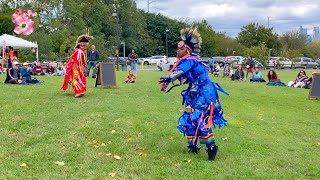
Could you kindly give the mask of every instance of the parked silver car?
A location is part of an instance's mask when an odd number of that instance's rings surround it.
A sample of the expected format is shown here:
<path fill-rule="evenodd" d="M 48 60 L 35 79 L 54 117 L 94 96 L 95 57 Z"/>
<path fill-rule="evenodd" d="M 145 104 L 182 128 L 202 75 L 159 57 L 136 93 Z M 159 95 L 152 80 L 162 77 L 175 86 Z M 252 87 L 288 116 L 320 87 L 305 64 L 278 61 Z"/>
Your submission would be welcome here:
<path fill-rule="evenodd" d="M 315 69 L 318 68 L 318 63 L 314 60 L 310 58 L 306 57 L 298 57 L 300 58 L 295 58 L 293 59 L 295 62 L 293 66 L 294 69 L 299 68 L 308 69 L 306 68 L 311 68 Z"/>

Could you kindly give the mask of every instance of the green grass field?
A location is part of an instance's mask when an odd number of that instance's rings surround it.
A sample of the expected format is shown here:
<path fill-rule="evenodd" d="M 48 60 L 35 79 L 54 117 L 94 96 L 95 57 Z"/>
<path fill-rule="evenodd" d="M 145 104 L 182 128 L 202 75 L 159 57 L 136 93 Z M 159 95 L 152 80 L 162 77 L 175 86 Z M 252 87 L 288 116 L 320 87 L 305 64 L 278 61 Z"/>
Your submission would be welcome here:
<path fill-rule="evenodd" d="M 219 150 L 216 160 L 208 163 L 206 151 L 203 145 L 200 154 L 191 154 L 187 151 L 185 138 L 176 130 L 177 120 L 182 111 L 180 90 L 187 87 L 176 88 L 169 94 L 160 92 L 157 80 L 166 73 L 157 71 L 139 71 L 137 84 L 123 84 L 127 72 L 117 72 L 118 88 L 94 88 L 95 79 L 88 78 L 88 90 L 83 98 L 74 98 L 73 94 L 60 91 L 63 77 L 37 77 L 45 82 L 39 85 L 24 86 L 0 84 L 0 179 L 153 179 L 320 179 L 320 100 L 307 100 L 309 91 L 305 89 L 297 89 L 285 87 L 270 87 L 260 83 L 240 82 L 233 82 L 229 79 L 220 77 L 214 79 L 232 95 L 228 96 L 220 95 L 226 117 L 229 122 L 227 127 L 214 130 Z M 299 70 L 295 71 L 278 71 L 281 80 L 286 83 L 294 78 Z M 6 75 L 0 75 L 0 82 L 4 81 Z M 309 77 L 312 71 L 308 71 Z"/>

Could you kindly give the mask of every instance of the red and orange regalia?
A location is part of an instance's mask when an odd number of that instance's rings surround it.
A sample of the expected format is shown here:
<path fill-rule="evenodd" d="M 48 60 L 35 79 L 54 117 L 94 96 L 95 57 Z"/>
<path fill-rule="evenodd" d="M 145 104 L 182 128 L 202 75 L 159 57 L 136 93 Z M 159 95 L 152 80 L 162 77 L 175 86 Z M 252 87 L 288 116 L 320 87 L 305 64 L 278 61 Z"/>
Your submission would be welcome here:
<path fill-rule="evenodd" d="M 65 92 L 67 89 L 69 84 L 71 85 L 74 91 L 75 95 L 75 97 L 79 97 L 83 96 L 86 90 L 86 79 L 85 75 L 86 65 L 86 56 L 87 58 L 85 51 L 86 51 L 86 47 L 88 44 L 88 42 L 93 38 L 86 35 L 83 35 L 78 38 L 76 47 L 68 62 L 67 68 L 66 69 L 66 73 L 64 77 L 64 82 L 62 86 L 62 88 Z"/>

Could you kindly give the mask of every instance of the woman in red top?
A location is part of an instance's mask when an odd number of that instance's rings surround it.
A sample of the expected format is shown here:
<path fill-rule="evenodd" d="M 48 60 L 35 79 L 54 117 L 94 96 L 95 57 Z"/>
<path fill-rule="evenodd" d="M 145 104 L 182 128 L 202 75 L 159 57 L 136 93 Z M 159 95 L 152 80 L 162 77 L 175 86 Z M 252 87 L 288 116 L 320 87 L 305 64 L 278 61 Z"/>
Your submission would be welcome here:
<path fill-rule="evenodd" d="M 278 81 L 278 77 L 275 71 L 273 70 L 271 70 L 269 71 L 267 76 L 269 81 L 272 81 L 277 82 Z"/>
<path fill-rule="evenodd" d="M 282 82 L 281 81 L 278 77 L 278 76 L 274 70 L 270 70 L 268 73 L 267 78 L 268 76 L 269 83 L 268 81 L 267 85 L 274 86 L 286 86 L 286 84 Z"/>

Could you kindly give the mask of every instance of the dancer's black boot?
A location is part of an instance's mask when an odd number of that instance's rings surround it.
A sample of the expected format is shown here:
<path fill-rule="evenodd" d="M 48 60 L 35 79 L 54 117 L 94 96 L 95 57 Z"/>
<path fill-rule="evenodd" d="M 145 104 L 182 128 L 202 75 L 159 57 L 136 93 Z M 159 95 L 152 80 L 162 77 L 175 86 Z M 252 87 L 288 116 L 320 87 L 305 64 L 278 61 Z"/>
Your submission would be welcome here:
<path fill-rule="evenodd" d="M 200 148 L 195 145 L 190 145 L 186 147 L 189 149 L 189 152 L 196 153 L 197 154 L 200 150 Z"/>
<path fill-rule="evenodd" d="M 207 147 L 208 159 L 210 161 L 216 160 L 215 159 L 216 155 L 218 151 L 218 146 L 213 143 L 208 149 Z"/>

